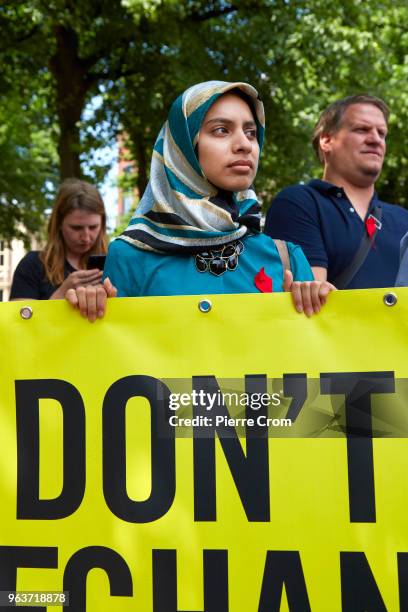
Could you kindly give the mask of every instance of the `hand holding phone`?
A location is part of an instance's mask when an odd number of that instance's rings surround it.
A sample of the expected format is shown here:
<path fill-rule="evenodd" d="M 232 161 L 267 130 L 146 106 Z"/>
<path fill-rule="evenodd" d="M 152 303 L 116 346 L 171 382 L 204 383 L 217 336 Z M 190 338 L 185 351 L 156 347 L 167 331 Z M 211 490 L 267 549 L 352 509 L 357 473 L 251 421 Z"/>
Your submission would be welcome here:
<path fill-rule="evenodd" d="M 90 255 L 88 259 L 87 266 L 87 270 L 94 269 L 98 269 L 102 271 L 103 271 L 106 258 L 106 255 L 98 254 L 96 255 Z"/>

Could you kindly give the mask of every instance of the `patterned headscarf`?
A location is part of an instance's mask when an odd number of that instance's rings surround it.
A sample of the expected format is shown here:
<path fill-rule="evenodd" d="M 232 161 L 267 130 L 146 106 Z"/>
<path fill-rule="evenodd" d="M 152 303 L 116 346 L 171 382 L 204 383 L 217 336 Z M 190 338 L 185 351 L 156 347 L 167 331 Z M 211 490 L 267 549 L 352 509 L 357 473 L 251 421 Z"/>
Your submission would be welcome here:
<path fill-rule="evenodd" d="M 240 89 L 251 102 L 257 126 L 257 138 L 261 150 L 264 136 L 264 109 L 256 90 L 248 84 L 239 82 L 235 83 L 209 81 L 192 86 L 176 99 L 155 143 L 151 164 L 150 181 L 129 225 L 119 238 L 139 248 L 160 253 L 194 253 L 226 244 L 243 237 L 249 230 L 260 231 L 260 207 L 254 191 L 250 189 L 229 194 L 218 189 L 207 180 L 199 164 L 196 152 L 199 131 L 203 120 L 208 110 L 220 96 L 233 89 Z"/>

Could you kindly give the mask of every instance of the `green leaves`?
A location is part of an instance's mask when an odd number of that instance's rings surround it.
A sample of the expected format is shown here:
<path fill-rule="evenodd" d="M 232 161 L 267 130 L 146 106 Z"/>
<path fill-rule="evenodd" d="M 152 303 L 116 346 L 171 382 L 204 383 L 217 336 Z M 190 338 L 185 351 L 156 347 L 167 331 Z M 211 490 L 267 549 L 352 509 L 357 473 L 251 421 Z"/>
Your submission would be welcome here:
<path fill-rule="evenodd" d="M 190 84 L 209 79 L 249 81 L 259 90 L 266 106 L 267 127 L 266 142 L 256 186 L 266 206 L 276 191 L 288 184 L 321 175 L 310 144 L 313 126 L 323 108 L 333 100 L 354 93 L 366 92 L 384 97 L 391 107 L 389 150 L 379 188 L 381 197 L 407 206 L 408 158 L 404 130 L 408 120 L 408 6 L 405 0 L 345 0 L 341 3 L 329 3 L 325 0 L 239 0 L 235 2 L 188 0 L 9 0 L 1 3 L 0 80 L 0 201 L 0 235 L 13 236 L 22 220 L 31 229 L 39 226 L 57 177 L 58 164 L 62 176 L 83 172 L 101 182 L 108 167 L 94 154 L 99 146 L 115 141 L 116 134 L 125 130 L 138 173 L 132 178 L 142 192 L 147 181 L 152 146 L 173 99 Z M 88 116 L 83 110 L 97 95 L 101 106 Z"/>

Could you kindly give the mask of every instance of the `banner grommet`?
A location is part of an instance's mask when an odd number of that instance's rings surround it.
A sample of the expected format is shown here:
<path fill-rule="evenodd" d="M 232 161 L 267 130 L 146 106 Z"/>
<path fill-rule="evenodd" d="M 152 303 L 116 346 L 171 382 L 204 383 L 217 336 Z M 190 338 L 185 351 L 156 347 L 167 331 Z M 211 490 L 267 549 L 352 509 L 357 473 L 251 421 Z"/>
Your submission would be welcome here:
<path fill-rule="evenodd" d="M 198 307 L 201 313 L 207 313 L 212 309 L 212 305 L 211 301 L 207 299 L 199 300 Z"/>
<path fill-rule="evenodd" d="M 395 305 L 397 303 L 398 299 L 397 295 L 394 293 L 393 293 L 389 292 L 391 293 L 386 293 L 383 298 L 383 301 L 385 305 L 390 307 Z"/>
<path fill-rule="evenodd" d="M 33 309 L 29 306 L 25 306 L 20 309 L 20 314 L 21 318 L 25 320 L 29 320 L 33 315 Z"/>

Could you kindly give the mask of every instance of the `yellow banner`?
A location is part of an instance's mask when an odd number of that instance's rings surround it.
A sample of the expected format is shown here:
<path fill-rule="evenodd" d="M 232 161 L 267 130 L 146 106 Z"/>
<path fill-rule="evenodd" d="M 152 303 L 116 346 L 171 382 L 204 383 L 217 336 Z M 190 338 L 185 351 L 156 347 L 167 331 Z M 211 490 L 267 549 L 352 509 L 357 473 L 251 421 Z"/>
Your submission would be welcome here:
<path fill-rule="evenodd" d="M 69 609 L 59 605 L 50 609 L 95 612 L 268 612 L 281 610 L 322 612 L 408 609 L 408 506 L 407 387 L 408 289 L 397 289 L 394 306 L 384 304 L 385 290 L 335 292 L 320 315 L 309 319 L 295 312 L 287 295 L 210 296 L 210 311 L 200 312 L 198 296 L 110 300 L 106 318 L 91 325 L 63 302 L 31 302 L 32 317 L 20 302 L 0 305 L 0 420 L 1 432 L 0 531 L 0 610 L 7 608 L 15 592 L 32 594 L 31 604 L 48 609 L 52 592 L 69 594 Z"/>

